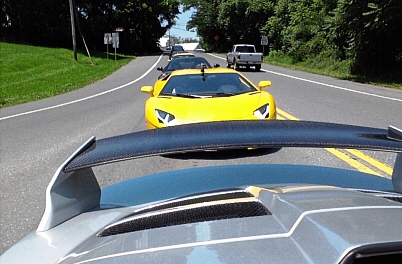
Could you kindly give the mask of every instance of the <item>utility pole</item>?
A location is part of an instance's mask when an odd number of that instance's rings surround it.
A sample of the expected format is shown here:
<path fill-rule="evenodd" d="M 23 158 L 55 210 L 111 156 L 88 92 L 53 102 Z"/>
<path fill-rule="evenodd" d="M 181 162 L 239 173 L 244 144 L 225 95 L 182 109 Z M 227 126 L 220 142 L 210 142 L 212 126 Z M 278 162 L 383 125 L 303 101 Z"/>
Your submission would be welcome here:
<path fill-rule="evenodd" d="M 72 0 L 69 0 L 70 10 L 71 25 L 72 31 L 73 50 L 74 54 L 74 60 L 77 61 L 76 41 L 75 26 L 75 15 L 74 6 Z"/>
<path fill-rule="evenodd" d="M 169 27 L 169 47 L 173 46 L 171 44 L 170 28 Z"/>

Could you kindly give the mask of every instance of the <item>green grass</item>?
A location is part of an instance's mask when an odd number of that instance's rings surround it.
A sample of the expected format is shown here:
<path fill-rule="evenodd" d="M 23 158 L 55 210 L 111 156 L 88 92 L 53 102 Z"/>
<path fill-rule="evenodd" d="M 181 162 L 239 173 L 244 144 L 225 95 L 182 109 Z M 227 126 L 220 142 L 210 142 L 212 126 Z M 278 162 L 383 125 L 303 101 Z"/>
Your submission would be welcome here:
<path fill-rule="evenodd" d="M 264 57 L 264 63 L 303 71 L 323 75 L 329 76 L 341 79 L 381 86 L 398 89 L 402 89 L 402 77 L 399 73 L 391 74 L 388 76 L 383 76 L 375 78 L 370 78 L 362 76 L 351 75 L 349 72 L 351 61 L 346 60 L 344 61 L 340 61 L 334 60 L 324 54 L 308 59 L 306 61 L 294 63 L 290 57 L 276 51 L 272 51 L 269 55 Z"/>
<path fill-rule="evenodd" d="M 71 91 L 77 89 L 94 82 L 107 76 L 132 60 L 134 56 L 127 56 L 119 55 L 115 62 L 113 53 L 107 60 L 107 53 L 95 52 L 91 52 L 92 62 L 86 53 L 78 53 L 78 61 L 74 60 L 72 50 L 29 46 L 16 44 L 0 43 L 0 108 L 37 100 Z"/>

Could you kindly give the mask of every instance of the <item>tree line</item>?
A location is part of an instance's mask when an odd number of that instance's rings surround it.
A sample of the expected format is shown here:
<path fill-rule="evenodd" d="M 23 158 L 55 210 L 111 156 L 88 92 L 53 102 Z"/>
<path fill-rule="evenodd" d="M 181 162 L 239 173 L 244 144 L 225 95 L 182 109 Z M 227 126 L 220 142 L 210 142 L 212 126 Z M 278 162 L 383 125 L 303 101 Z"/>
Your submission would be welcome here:
<path fill-rule="evenodd" d="M 265 50 L 289 56 L 295 63 L 316 56 L 320 56 L 336 61 L 351 60 L 351 74 L 371 76 L 402 71 L 402 0 L 396 0 L 103 0 L 99 1 L 87 0 L 2 0 L 1 15 L 2 28 L 1 39 L 34 45 L 71 48 L 71 27 L 69 1 L 73 3 L 75 12 L 77 32 L 77 43 L 79 48 L 83 48 L 83 41 L 80 40 L 83 36 L 90 50 L 105 50 L 103 39 L 104 34 L 119 31 L 120 37 L 119 52 L 129 54 L 159 51 L 158 41 L 175 23 L 181 4 L 185 10 L 195 9 L 186 29 L 196 29 L 202 45 L 208 51 L 227 52 L 234 43 L 254 43 L 261 52 L 261 36 L 269 36 L 269 45 Z"/>
<path fill-rule="evenodd" d="M 71 0 L 75 14 L 75 23 L 77 46 L 83 49 L 84 40 L 90 50 L 106 50 L 104 42 L 104 33 L 119 32 L 119 52 L 127 54 L 142 53 L 159 51 L 158 41 L 174 23 L 174 20 L 179 13 L 180 0 L 103 0 L 99 1 L 87 0 Z M 70 15 L 70 0 L 2 0 L 1 15 L 2 28 L 1 33 L 1 39 L 15 42 L 43 46 L 72 48 L 72 35 Z"/>
<path fill-rule="evenodd" d="M 396 0 L 182 0 L 186 10 L 192 8 L 196 10 L 188 24 L 188 28 L 196 28 L 205 49 L 220 52 L 226 52 L 234 43 L 249 43 L 259 45 L 261 40 L 261 36 L 266 35 L 269 39 L 268 49 L 291 57 L 294 62 L 299 62 L 315 56 L 320 56 L 338 61 L 345 60 L 351 60 L 351 73 L 356 75 L 373 76 L 385 75 L 391 72 L 399 74 L 402 72 L 402 0 Z"/>

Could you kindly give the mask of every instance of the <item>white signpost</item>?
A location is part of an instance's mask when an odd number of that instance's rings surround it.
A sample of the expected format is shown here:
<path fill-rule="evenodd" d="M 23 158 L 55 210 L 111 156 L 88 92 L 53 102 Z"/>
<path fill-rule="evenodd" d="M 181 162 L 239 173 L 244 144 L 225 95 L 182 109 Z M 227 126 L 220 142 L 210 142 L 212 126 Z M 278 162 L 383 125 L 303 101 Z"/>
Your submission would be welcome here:
<path fill-rule="evenodd" d="M 113 48 L 119 48 L 119 33 L 115 32 L 117 33 L 112 33 L 112 40 Z"/>
<path fill-rule="evenodd" d="M 117 55 L 116 49 L 119 48 L 119 33 L 115 32 L 116 33 L 112 33 L 112 41 L 113 47 L 115 50 L 115 62 L 117 57 L 116 53 Z"/>
<path fill-rule="evenodd" d="M 261 45 L 266 46 L 264 45 L 268 45 L 268 36 L 262 36 L 261 41 Z"/>
<path fill-rule="evenodd" d="M 261 44 L 263 47 L 263 55 L 264 53 L 264 48 L 267 44 L 268 46 L 268 36 L 262 36 L 261 40 Z"/>
<path fill-rule="evenodd" d="M 107 58 L 109 58 L 109 53 L 108 48 L 109 44 L 113 44 L 112 45 L 115 50 L 115 61 L 117 57 L 117 54 L 116 49 L 119 48 L 119 33 L 117 32 L 114 33 L 104 33 L 104 44 L 108 45 L 107 46 Z"/>
<path fill-rule="evenodd" d="M 104 44 L 108 45 L 107 46 L 107 59 L 109 59 L 109 54 L 108 50 L 109 44 L 112 44 L 112 34 L 110 33 L 104 33 Z"/>

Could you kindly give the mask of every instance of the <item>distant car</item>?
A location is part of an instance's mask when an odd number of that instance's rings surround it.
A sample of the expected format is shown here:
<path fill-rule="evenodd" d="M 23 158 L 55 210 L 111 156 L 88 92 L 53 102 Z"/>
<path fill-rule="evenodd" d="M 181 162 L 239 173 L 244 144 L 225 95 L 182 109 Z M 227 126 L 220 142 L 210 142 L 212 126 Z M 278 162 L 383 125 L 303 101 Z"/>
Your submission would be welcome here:
<path fill-rule="evenodd" d="M 184 51 L 184 50 L 183 46 L 179 45 L 173 45 L 171 49 L 173 51 Z"/>
<path fill-rule="evenodd" d="M 139 263 L 143 264 L 166 263 L 249 263 L 324 264 L 402 263 L 402 131 L 395 128 L 383 129 L 317 122 L 275 120 L 271 121 L 232 121 L 201 123 L 135 132 L 102 139 L 90 138 L 57 169 L 46 190 L 46 208 L 37 229 L 0 256 L 0 264 Z M 306 148 L 305 153 L 317 148 L 346 148 L 396 152 L 396 158 L 391 180 L 355 170 L 334 167 L 336 157 L 320 159 L 329 164 L 320 166 L 304 165 L 302 159 L 290 159 L 294 154 L 303 151 L 300 147 Z M 157 154 L 150 169 L 156 172 L 139 178 L 134 176 L 141 161 Z M 123 175 L 133 175 L 134 178 L 100 189 L 101 176 L 121 179 Z M 248 147 L 256 148 L 261 161 L 257 164 L 251 164 L 242 158 L 257 155 L 253 151 L 239 151 Z M 186 159 L 187 169 L 170 170 L 178 158 Z M 208 166 L 197 166 L 200 159 L 213 160 L 216 164 Z M 272 148 L 282 148 L 273 153 Z"/>
<path fill-rule="evenodd" d="M 246 44 L 237 44 L 232 46 L 232 50 L 227 53 L 226 59 L 227 67 L 229 68 L 233 66 L 234 70 L 239 70 L 240 67 L 246 67 L 246 69 L 250 69 L 250 66 L 254 66 L 255 71 L 260 71 L 263 60 L 263 53 L 257 53 L 254 45 Z"/>
<path fill-rule="evenodd" d="M 181 53 L 185 53 L 185 51 L 171 51 L 169 54 L 169 56 L 167 60 L 168 61 L 169 61 L 176 55 Z"/>
<path fill-rule="evenodd" d="M 169 75 L 172 72 L 176 70 L 187 69 L 201 69 L 202 64 L 203 65 L 207 68 L 211 68 L 212 67 L 208 61 L 205 58 L 201 57 L 189 56 L 186 56 L 182 57 L 178 57 L 174 59 L 174 61 L 170 60 L 166 67 L 158 67 L 157 69 L 158 71 L 162 71 L 162 73 L 158 78 L 158 79 L 162 79 Z M 214 67 L 219 67 L 219 65 L 215 63 Z"/>
<path fill-rule="evenodd" d="M 171 47 L 169 45 L 168 47 L 162 48 L 163 52 L 163 55 L 169 55 L 171 51 Z"/>
<path fill-rule="evenodd" d="M 201 57 L 178 57 L 180 58 L 175 58 L 173 62 L 169 61 L 168 65 L 165 67 L 158 67 L 157 70 L 162 72 L 159 76 L 157 81 L 155 82 L 154 87 L 157 91 L 159 88 L 157 87 L 162 87 L 171 73 L 172 72 L 177 70 L 190 69 L 201 69 L 201 67 L 207 68 L 211 68 L 212 67 L 208 61 L 205 58 Z M 213 67 L 218 67 L 221 65 L 217 64 L 214 64 Z"/>
<path fill-rule="evenodd" d="M 174 71 L 162 82 L 158 82 L 154 87 L 150 86 L 141 87 L 141 91 L 149 93 L 151 97 L 145 102 L 145 119 L 147 128 L 150 129 L 191 123 L 230 120 L 276 119 L 276 107 L 274 98 L 270 93 L 261 90 L 270 86 L 271 81 L 262 81 L 256 86 L 244 76 L 238 72 L 232 69 L 222 68 L 206 68 L 202 67 L 201 69 L 181 70 Z M 172 63 L 176 61 L 172 59 Z"/>
<path fill-rule="evenodd" d="M 182 52 L 185 52 L 184 48 L 180 45 L 173 45 L 170 51 L 169 55 L 169 59 L 171 59 L 174 54 Z"/>

